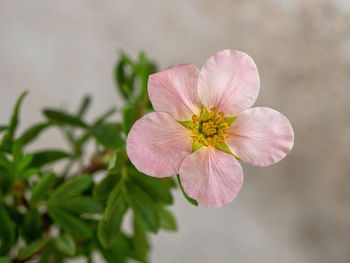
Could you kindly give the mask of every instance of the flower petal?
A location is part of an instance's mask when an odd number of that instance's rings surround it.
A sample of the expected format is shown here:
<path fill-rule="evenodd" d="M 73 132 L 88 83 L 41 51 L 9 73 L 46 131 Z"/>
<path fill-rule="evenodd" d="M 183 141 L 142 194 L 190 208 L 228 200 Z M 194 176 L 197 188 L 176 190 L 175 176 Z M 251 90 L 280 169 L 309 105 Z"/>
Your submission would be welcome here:
<path fill-rule="evenodd" d="M 232 155 L 218 150 L 213 147 L 202 147 L 187 157 L 182 164 L 179 172 L 182 185 L 187 195 L 196 200 L 201 205 L 205 207 L 221 207 L 233 201 L 237 195 L 243 183 L 243 170 L 240 164 Z"/>
<path fill-rule="evenodd" d="M 166 113 L 162 112 L 154 112 L 146 115 L 137 121 L 135 123 L 131 129 L 127 139 L 127 153 L 131 161 L 139 171 L 148 175 L 155 177 L 166 177 L 176 175 L 182 162 L 192 151 L 192 144 L 191 131 L 187 129 L 177 122 L 173 117 Z"/>
<path fill-rule="evenodd" d="M 150 75 L 148 83 L 148 93 L 154 109 L 157 111 L 161 111 L 169 113 L 176 119 L 182 121 L 191 120 L 193 114 L 199 115 L 201 106 L 197 90 L 197 83 L 199 71 L 194 65 L 188 64 L 184 64 Z"/>
<path fill-rule="evenodd" d="M 250 107 L 254 104 L 258 95 L 260 86 L 260 81 L 258 71 L 256 65 L 250 56 L 242 52 L 233 50 L 224 50 L 216 53 L 205 62 L 200 72 L 198 82 L 198 90 L 201 101 L 207 109 L 214 107 L 216 107 L 217 112 L 223 111 L 226 116 L 235 116 L 241 111 Z"/>
<path fill-rule="evenodd" d="M 292 149 L 294 142 L 294 133 L 290 123 L 286 117 L 277 111 L 270 108 L 262 107 L 255 107 L 241 112 L 231 126 L 231 130 L 227 131 L 230 137 L 226 139 L 226 141 L 229 147 L 234 154 L 243 159 L 243 161 L 256 166 L 266 166 L 274 164 L 278 162 L 286 156 Z"/>

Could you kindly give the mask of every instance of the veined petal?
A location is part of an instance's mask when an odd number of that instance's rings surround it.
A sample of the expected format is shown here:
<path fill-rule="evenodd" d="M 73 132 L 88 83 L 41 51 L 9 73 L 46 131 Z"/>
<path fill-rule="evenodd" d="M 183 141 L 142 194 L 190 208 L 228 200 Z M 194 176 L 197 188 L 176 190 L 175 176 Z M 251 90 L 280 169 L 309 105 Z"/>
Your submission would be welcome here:
<path fill-rule="evenodd" d="M 201 106 L 197 90 L 197 83 L 199 71 L 193 64 L 183 64 L 151 75 L 150 75 L 148 83 L 148 91 L 149 97 L 154 109 L 158 111 L 166 112 L 173 116 L 176 120 L 183 121 L 191 120 L 193 114 L 199 115 Z"/>
<path fill-rule="evenodd" d="M 286 156 L 292 149 L 294 142 L 294 133 L 290 123 L 286 117 L 279 112 L 270 108 L 262 107 L 255 107 L 241 112 L 231 126 L 231 128 L 228 132 L 229 136 L 226 141 L 229 147 L 234 154 L 243 159 L 243 161 L 256 166 L 266 166 L 274 164 L 278 162 Z"/>
<path fill-rule="evenodd" d="M 193 153 L 186 158 L 181 165 L 179 173 L 183 188 L 187 195 L 194 199 L 201 205 L 205 207 L 221 207 L 233 201 L 237 195 L 243 183 L 243 169 L 237 160 L 231 155 L 209 146 L 210 147 L 203 147 Z"/>
<path fill-rule="evenodd" d="M 214 107 L 216 107 L 218 113 L 221 111 L 225 113 L 225 116 L 234 116 L 243 110 L 252 106 L 256 100 L 259 92 L 260 82 L 258 71 L 256 65 L 250 56 L 240 51 L 230 50 L 224 50 L 216 53 L 205 62 L 200 72 L 198 82 L 198 91 L 201 101 L 207 109 Z"/>
<path fill-rule="evenodd" d="M 177 122 L 173 117 L 166 113 L 162 112 L 154 112 L 148 114 L 137 120 L 131 129 L 127 139 L 127 153 L 131 161 L 140 172 L 155 177 L 166 177 L 176 175 L 182 162 L 192 151 L 192 144 L 191 131 L 187 129 Z"/>

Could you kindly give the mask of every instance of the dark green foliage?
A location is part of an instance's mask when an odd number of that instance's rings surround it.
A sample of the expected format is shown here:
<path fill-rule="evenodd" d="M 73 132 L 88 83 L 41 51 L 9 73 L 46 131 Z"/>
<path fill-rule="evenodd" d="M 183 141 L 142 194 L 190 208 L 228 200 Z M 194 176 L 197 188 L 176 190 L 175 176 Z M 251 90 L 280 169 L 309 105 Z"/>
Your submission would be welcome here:
<path fill-rule="evenodd" d="M 108 263 L 130 262 L 130 258 L 139 262 L 148 262 L 148 254 L 150 247 L 148 240 L 150 232 L 155 233 L 162 229 L 173 231 L 177 229 L 175 218 L 167 207 L 174 202 L 170 190 L 177 186 L 173 179 L 169 178 L 158 179 L 147 176 L 137 171 L 128 159 L 125 148 L 127 135 L 135 121 L 143 115 L 152 110 L 147 93 L 148 76 L 156 71 L 155 63 L 148 61 L 143 52 L 135 61 L 122 52 L 116 67 L 115 78 L 118 90 L 126 103 L 122 108 L 118 105 L 107 110 L 91 122 L 85 117 L 92 100 L 91 96 L 84 96 L 74 113 L 60 109 L 52 108 L 43 110 L 44 120 L 25 129 L 22 134 L 16 135 L 22 102 L 27 93 L 23 93 L 16 102 L 9 124 L 0 125 L 0 263 L 33 261 L 41 263 L 52 262 L 63 263 L 67 257 L 85 256 L 88 262 L 92 262 L 92 252 L 97 250 Z M 26 146 L 45 134 L 48 128 L 59 129 L 71 148 L 40 149 L 34 152 L 28 151 Z M 131 235 L 126 235 L 123 225 L 127 212 L 131 214 L 133 231 Z M 85 147 L 92 140 L 96 144 L 92 156 L 86 156 Z M 121 118 L 119 122 L 111 121 L 110 117 L 117 112 L 115 108 L 121 109 L 119 113 Z M 99 170 L 104 178 L 96 179 L 95 174 Z M 57 230 L 53 237 L 51 233 L 53 228 Z M 16 249 L 10 251 L 14 246 L 19 247 L 18 254 Z M 57 160 L 60 165 L 55 167 Z"/>

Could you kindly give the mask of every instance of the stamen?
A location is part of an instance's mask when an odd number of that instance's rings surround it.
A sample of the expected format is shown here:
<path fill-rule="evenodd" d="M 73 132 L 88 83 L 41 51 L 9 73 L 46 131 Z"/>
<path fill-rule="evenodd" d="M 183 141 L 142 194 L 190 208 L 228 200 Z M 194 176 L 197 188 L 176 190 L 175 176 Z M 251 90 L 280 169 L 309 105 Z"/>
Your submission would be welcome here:
<path fill-rule="evenodd" d="M 218 143 L 224 143 L 226 138 L 230 136 L 224 131 L 230 129 L 230 125 L 225 121 L 224 114 L 222 111 L 216 114 L 216 108 L 214 107 L 210 108 L 210 112 L 204 107 L 202 107 L 202 111 L 199 116 L 195 115 L 192 116 L 193 125 L 187 127 L 193 132 L 191 138 L 196 142 L 201 144 L 205 146 L 209 145 L 214 146 Z"/>

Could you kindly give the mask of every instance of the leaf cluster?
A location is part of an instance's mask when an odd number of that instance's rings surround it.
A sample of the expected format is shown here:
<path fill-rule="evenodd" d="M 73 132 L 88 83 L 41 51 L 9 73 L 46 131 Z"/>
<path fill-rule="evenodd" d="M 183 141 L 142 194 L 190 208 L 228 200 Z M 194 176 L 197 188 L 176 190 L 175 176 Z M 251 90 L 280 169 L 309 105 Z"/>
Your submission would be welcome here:
<path fill-rule="evenodd" d="M 168 208 L 173 202 L 171 191 L 177 184 L 170 178 L 161 179 L 148 177 L 136 170 L 127 157 L 125 149 L 125 141 L 132 124 L 144 114 L 152 110 L 147 93 L 147 84 L 148 76 L 156 71 L 155 63 L 149 61 L 143 52 L 135 61 L 122 52 L 115 68 L 115 81 L 117 89 L 125 101 L 125 105 L 120 111 L 122 121 L 112 121 L 113 115 L 118 112 L 115 108 L 109 109 L 93 121 L 87 121 L 86 114 L 92 102 L 91 96 L 85 96 L 74 113 L 62 109 L 46 108 L 42 111 L 44 120 L 31 126 L 22 133 L 17 133 L 21 106 L 27 92 L 23 93 L 16 102 L 12 115 L 8 124 L 0 126 L 0 262 L 25 262 L 36 259 L 38 263 L 48 262 L 63 263 L 65 259 L 83 255 L 88 262 L 92 262 L 92 253 L 97 250 L 106 261 L 115 263 L 126 262 L 131 259 L 141 262 L 148 262 L 148 253 L 150 248 L 149 235 L 162 229 L 172 231 L 177 229 L 175 218 Z M 30 151 L 28 146 L 42 135 L 47 129 L 58 129 L 68 142 L 69 150 L 52 148 Z M 86 149 L 89 144 L 95 145 L 92 157 L 86 162 Z M 125 232 L 125 224 L 131 225 L 131 233 Z"/>

